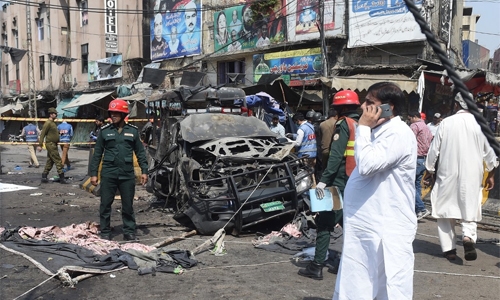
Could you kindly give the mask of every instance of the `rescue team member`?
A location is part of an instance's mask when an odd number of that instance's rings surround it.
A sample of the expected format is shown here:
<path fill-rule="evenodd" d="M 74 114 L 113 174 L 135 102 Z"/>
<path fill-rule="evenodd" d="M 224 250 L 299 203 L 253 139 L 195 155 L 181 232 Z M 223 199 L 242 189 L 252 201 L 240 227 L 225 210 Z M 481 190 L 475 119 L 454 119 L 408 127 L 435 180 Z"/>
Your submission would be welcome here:
<path fill-rule="evenodd" d="M 71 164 L 68 156 L 68 152 L 70 147 L 70 142 L 73 136 L 73 128 L 71 124 L 69 124 L 65 121 L 64 121 L 56 127 L 59 131 L 60 137 L 60 147 L 62 151 L 62 162 L 63 168 L 66 163 L 67 167 L 64 171 L 72 169 L 71 168 Z"/>
<path fill-rule="evenodd" d="M 322 163 L 322 169 L 325 170 L 328 162 L 328 158 L 330 150 L 330 147 L 335 130 L 336 126 L 335 125 L 338 119 L 338 113 L 334 107 L 335 106 L 331 106 L 328 113 L 328 117 L 325 121 L 320 124 L 321 137 L 321 141 L 320 143 L 321 147 Z"/>
<path fill-rule="evenodd" d="M 298 157 L 303 157 L 304 155 L 308 155 L 307 161 L 307 165 L 314 170 L 316 157 L 317 153 L 317 149 L 315 133 L 313 125 L 307 121 L 302 113 L 298 113 L 293 116 L 293 120 L 299 127 L 296 134 L 286 134 L 294 138 L 294 142 L 297 148 L 298 148 L 297 153 Z M 315 177 L 313 172 L 313 184 L 315 187 Z"/>
<path fill-rule="evenodd" d="M 39 144 L 37 148 L 40 153 L 45 139 L 45 145 L 47 152 L 47 161 L 42 176 L 41 183 L 47 183 L 48 181 L 47 177 L 54 164 L 55 164 L 59 176 L 59 180 L 62 185 L 67 183 L 64 175 L 63 168 L 60 156 L 58 150 L 57 146 L 59 141 L 59 132 L 56 125 L 54 121 L 57 117 L 57 112 L 55 108 L 52 107 L 48 109 L 49 116 L 48 120 L 44 124 L 40 135 Z"/>
<path fill-rule="evenodd" d="M 39 139 L 39 136 L 41 132 L 39 128 L 37 126 L 30 122 L 29 124 L 24 127 L 21 133 L 21 136 L 25 136 L 25 139 L 28 144 L 28 148 L 30 155 L 30 159 L 29 168 L 33 167 L 38 168 L 39 168 L 39 163 L 36 154 L 36 147 L 38 143 Z"/>
<path fill-rule="evenodd" d="M 100 224 L 101 238 L 111 240 L 111 228 L 110 224 L 111 212 L 111 207 L 115 197 L 116 191 L 120 191 L 122 206 L 122 210 L 123 232 L 125 240 L 136 240 L 135 232 L 136 224 L 133 207 L 133 200 L 135 192 L 135 178 L 133 160 L 133 154 L 136 154 L 142 173 L 141 182 L 144 186 L 148 179 L 147 173 L 148 167 L 146 160 L 144 148 L 140 139 L 139 131 L 137 127 L 133 125 L 125 123 L 125 118 L 129 113 L 127 102 L 121 99 L 116 99 L 110 102 L 108 110 L 112 123 L 102 127 L 96 142 L 94 154 L 91 160 L 90 172 L 91 178 L 91 182 L 95 187 L 98 183 L 97 177 L 99 165 L 102 159 L 102 169 L 100 175 L 101 185 Z"/>
<path fill-rule="evenodd" d="M 362 112 L 355 135 L 355 156 L 356 166 L 347 183 L 344 194 L 344 241 L 339 271 L 337 277 L 333 300 L 346 299 L 413 299 L 413 287 L 414 257 L 412 244 L 416 235 L 417 223 L 415 212 L 415 189 L 414 182 L 416 171 L 417 145 L 415 136 L 411 130 L 399 117 L 406 101 L 404 94 L 398 86 L 389 82 L 380 82 L 369 87 L 365 101 L 361 107 Z M 387 102 L 392 109 L 392 117 L 380 118 L 382 111 L 378 106 Z"/>
<path fill-rule="evenodd" d="M 319 182 L 316 187 L 316 197 L 321 200 L 324 196 L 324 188 L 327 186 L 337 186 L 342 194 L 343 194 L 346 183 L 355 166 L 354 155 L 354 139 L 357 123 L 359 116 L 356 110 L 360 105 L 358 96 L 355 92 L 348 90 L 338 92 L 334 95 L 332 104 L 339 113 L 340 117 L 336 124 L 336 128 L 330 148 L 330 153 L 328 159 L 327 167 L 324 171 Z M 330 242 L 330 232 L 334 231 L 334 227 L 338 224 L 342 225 L 342 210 L 336 211 L 322 211 L 317 214 L 315 220 L 317 231 L 315 254 L 313 261 L 305 268 L 299 270 L 298 274 L 307 277 L 319 280 L 323 279 L 322 270 L 325 259 Z M 335 273 L 337 271 L 332 269 L 331 272 Z"/>

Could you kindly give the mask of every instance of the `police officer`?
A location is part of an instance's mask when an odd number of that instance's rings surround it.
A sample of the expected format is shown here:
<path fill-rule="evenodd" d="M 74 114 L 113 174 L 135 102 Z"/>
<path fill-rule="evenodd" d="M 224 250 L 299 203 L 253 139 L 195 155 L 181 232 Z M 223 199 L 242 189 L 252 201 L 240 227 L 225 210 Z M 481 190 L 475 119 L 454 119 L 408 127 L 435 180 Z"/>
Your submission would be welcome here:
<path fill-rule="evenodd" d="M 332 105 L 334 105 L 340 116 L 336 124 L 335 132 L 331 143 L 327 166 L 322 175 L 320 181 L 316 187 L 316 194 L 318 199 L 324 198 L 324 188 L 327 186 L 337 186 L 343 196 L 344 189 L 348 179 L 355 166 L 354 153 L 354 144 L 355 132 L 359 115 L 356 110 L 360 105 L 358 96 L 355 92 L 348 90 L 337 92 L 334 96 Z M 323 211 L 318 213 L 315 219 L 317 231 L 315 254 L 314 260 L 305 268 L 299 270 L 299 275 L 319 280 L 323 279 L 322 270 L 326 255 L 330 242 L 330 233 L 337 224 L 342 225 L 342 210 L 337 211 Z"/>
<path fill-rule="evenodd" d="M 125 118 L 129 113 L 127 102 L 121 99 L 116 99 L 110 102 L 108 110 L 112 123 L 102 127 L 96 142 L 94 154 L 91 160 L 90 172 L 91 178 L 91 183 L 96 186 L 98 180 L 97 176 L 99 165 L 102 159 L 102 169 L 100 174 L 101 186 L 100 221 L 101 238 L 111 240 L 111 228 L 110 224 L 111 208 L 117 190 L 120 191 L 122 206 L 122 215 L 124 240 L 136 240 L 135 232 L 136 224 L 133 208 L 133 200 L 135 192 L 135 178 L 133 160 L 133 154 L 135 153 L 142 172 L 141 178 L 141 182 L 144 186 L 148 179 L 147 174 L 148 168 L 144 148 L 140 139 L 140 134 L 138 128 L 130 124 L 125 123 Z"/>
<path fill-rule="evenodd" d="M 32 167 L 39 168 L 39 163 L 36 154 L 36 147 L 38 143 L 39 136 L 41 132 L 39 128 L 37 126 L 30 122 L 29 124 L 24 127 L 22 131 L 21 136 L 25 136 L 25 139 L 28 144 L 28 148 L 30 155 L 30 162 L 29 167 L 31 168 Z"/>
<path fill-rule="evenodd" d="M 48 182 L 47 176 L 55 163 L 59 176 L 59 180 L 61 184 L 67 183 L 64 175 L 62 162 L 59 154 L 57 146 L 59 142 L 59 132 L 56 125 L 54 121 L 57 117 L 57 112 L 55 108 L 52 107 L 48 109 L 49 116 L 48 120 L 44 124 L 40 135 L 39 144 L 37 150 L 41 153 L 44 140 L 47 152 L 47 160 L 45 168 L 42 174 L 42 178 L 41 182 L 44 183 Z"/>
<path fill-rule="evenodd" d="M 71 164 L 69 158 L 68 153 L 70 146 L 70 142 L 73 136 L 73 128 L 71 124 L 69 124 L 65 121 L 64 121 L 56 127 L 59 131 L 60 135 L 60 147 L 62 151 L 62 160 L 63 168 L 66 163 L 67 168 L 62 170 L 64 170 L 64 171 L 72 169 L 71 168 Z"/>

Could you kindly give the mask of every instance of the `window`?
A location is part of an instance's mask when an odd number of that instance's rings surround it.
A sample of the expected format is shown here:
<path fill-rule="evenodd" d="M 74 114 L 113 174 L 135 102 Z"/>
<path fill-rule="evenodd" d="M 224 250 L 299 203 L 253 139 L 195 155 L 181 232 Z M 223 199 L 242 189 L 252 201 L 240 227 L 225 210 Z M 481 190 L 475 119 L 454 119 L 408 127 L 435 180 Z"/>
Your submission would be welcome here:
<path fill-rule="evenodd" d="M 43 18 L 37 19 L 37 23 L 38 33 L 38 40 L 40 41 L 44 40 L 44 22 Z"/>
<path fill-rule="evenodd" d="M 40 80 L 45 80 L 45 65 L 44 56 L 42 55 L 43 56 L 39 56 L 39 62 L 40 76 Z"/>
<path fill-rule="evenodd" d="M 244 61 L 235 61 L 231 62 L 218 62 L 218 84 L 233 83 L 237 81 L 244 82 L 245 76 L 245 65 Z"/>
<path fill-rule="evenodd" d="M 81 46 L 81 55 L 82 69 L 82 73 L 88 73 L 88 44 L 84 44 L 82 45 Z"/>
<path fill-rule="evenodd" d="M 81 1 L 78 5 L 80 9 L 81 17 L 81 26 L 82 26 L 88 25 L 88 5 L 87 1 Z"/>
<path fill-rule="evenodd" d="M 9 83 L 9 66 L 7 63 L 5 66 L 5 80 L 6 78 L 5 82 L 8 87 Z"/>
<path fill-rule="evenodd" d="M 2 41 L 4 46 L 8 46 L 8 38 L 7 34 L 3 33 L 1 34 L 2 36 Z"/>
<path fill-rule="evenodd" d="M 16 47 L 17 48 L 19 48 L 19 39 L 18 30 L 14 29 L 12 29 L 12 32 L 14 36 Z"/>

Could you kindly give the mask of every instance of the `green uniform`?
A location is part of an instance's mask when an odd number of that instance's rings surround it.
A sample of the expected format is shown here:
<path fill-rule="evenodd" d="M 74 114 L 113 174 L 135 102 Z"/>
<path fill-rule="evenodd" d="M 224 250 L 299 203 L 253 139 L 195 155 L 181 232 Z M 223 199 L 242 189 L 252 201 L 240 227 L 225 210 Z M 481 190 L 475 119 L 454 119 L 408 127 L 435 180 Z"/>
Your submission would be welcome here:
<path fill-rule="evenodd" d="M 47 160 L 43 174 L 46 175 L 49 173 L 55 163 L 57 170 L 58 174 L 63 174 L 63 167 L 62 163 L 61 158 L 58 151 L 57 145 L 59 141 L 59 131 L 56 125 L 53 120 L 49 119 L 44 123 L 40 136 L 39 145 L 41 148 L 45 139 L 45 145 L 47 152 Z"/>
<path fill-rule="evenodd" d="M 337 121 L 334 135 L 331 144 L 327 167 L 323 172 L 320 182 L 324 183 L 328 186 L 337 186 L 343 196 L 344 190 L 349 177 L 346 173 L 346 159 L 344 155 L 350 135 L 348 124 L 343 118 L 342 120 Z M 342 218 L 343 218 L 342 209 L 337 211 L 327 211 L 319 212 L 315 220 L 317 227 L 317 235 L 314 261 L 319 264 L 323 264 L 330 242 L 330 232 L 333 231 L 336 224 L 343 225 Z M 350 111 L 340 115 L 340 117 L 345 116 L 353 119 L 359 121 L 359 115 L 354 111 Z"/>
<path fill-rule="evenodd" d="M 102 234 L 109 234 L 111 230 L 110 224 L 111 208 L 117 190 L 120 191 L 122 207 L 123 234 L 135 234 L 136 223 L 133 208 L 133 200 L 135 192 L 135 178 L 133 160 L 133 153 L 135 153 L 143 175 L 147 173 L 148 168 L 144 148 L 140 139 L 139 131 L 136 126 L 125 124 L 120 133 L 115 125 L 110 124 L 102 127 L 96 142 L 95 147 L 90 166 L 90 176 L 97 176 L 99 165 L 102 159 L 102 168 L 100 174 L 100 189 L 101 193 L 100 216 L 100 228 Z"/>

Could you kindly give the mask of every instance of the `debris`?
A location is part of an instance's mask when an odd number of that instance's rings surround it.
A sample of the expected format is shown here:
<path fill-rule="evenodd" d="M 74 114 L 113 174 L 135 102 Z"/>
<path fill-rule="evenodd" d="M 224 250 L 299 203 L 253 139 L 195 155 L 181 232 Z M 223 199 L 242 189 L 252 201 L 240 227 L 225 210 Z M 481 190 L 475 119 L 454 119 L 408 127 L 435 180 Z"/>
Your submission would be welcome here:
<path fill-rule="evenodd" d="M 68 206 L 72 207 L 79 207 L 79 205 L 77 205 L 76 205 L 73 204 Z"/>
<path fill-rule="evenodd" d="M 2 264 L 1 267 L 3 268 L 10 269 L 16 267 L 14 265 L 10 264 Z"/>
<path fill-rule="evenodd" d="M 30 194 L 30 196 L 40 196 L 44 194 L 42 193 L 34 193 Z"/>
<path fill-rule="evenodd" d="M 26 173 L 23 172 L 9 172 L 6 174 L 11 175 L 21 175 Z"/>
<path fill-rule="evenodd" d="M 20 171 L 23 169 L 18 165 L 17 164 L 14 168 L 15 171 Z"/>
<path fill-rule="evenodd" d="M 46 260 L 49 261 L 50 261 L 54 258 L 50 257 Z"/>
<path fill-rule="evenodd" d="M 75 196 L 77 194 L 73 193 L 67 193 L 67 195 L 71 196 Z"/>
<path fill-rule="evenodd" d="M 186 232 L 178 236 L 172 237 L 170 237 L 160 242 L 153 244 L 152 247 L 159 248 L 175 242 L 182 239 L 195 235 L 197 234 L 196 230 L 191 230 L 193 231 Z"/>
<path fill-rule="evenodd" d="M 9 276 L 5 275 L 1 277 L 0 280 L 8 277 Z"/>
<path fill-rule="evenodd" d="M 112 278 L 115 278 L 117 276 L 113 274 L 110 274 L 111 279 Z"/>

